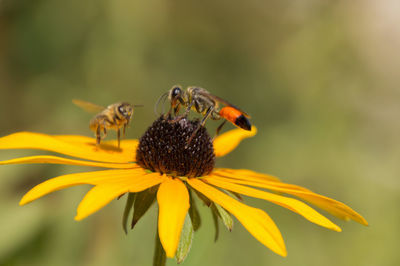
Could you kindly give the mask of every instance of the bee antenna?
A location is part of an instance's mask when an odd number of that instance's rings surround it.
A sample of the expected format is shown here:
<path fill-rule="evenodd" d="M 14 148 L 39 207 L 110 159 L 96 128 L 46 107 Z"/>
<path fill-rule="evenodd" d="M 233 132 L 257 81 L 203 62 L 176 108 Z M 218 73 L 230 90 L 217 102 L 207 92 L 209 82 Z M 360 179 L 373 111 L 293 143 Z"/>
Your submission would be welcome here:
<path fill-rule="evenodd" d="M 165 109 L 164 108 L 165 104 L 164 104 L 168 95 L 168 92 L 166 92 L 160 96 L 157 101 L 154 107 L 154 112 L 157 116 L 161 115 L 157 110 L 159 105 L 162 100 L 163 102 L 163 114 Z"/>

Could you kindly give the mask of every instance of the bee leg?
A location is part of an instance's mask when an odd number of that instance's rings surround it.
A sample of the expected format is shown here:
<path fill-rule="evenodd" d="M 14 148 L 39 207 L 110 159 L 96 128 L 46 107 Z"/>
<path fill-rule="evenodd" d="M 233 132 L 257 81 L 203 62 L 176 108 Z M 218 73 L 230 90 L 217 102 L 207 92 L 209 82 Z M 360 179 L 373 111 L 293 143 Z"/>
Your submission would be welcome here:
<path fill-rule="evenodd" d="M 123 129 L 123 138 L 125 138 L 126 130 L 127 124 L 124 124 Z"/>
<path fill-rule="evenodd" d="M 218 127 L 216 131 L 216 133 L 213 139 L 214 141 L 215 137 L 217 137 L 218 136 L 222 128 L 225 124 L 227 120 L 224 120 Z"/>
<path fill-rule="evenodd" d="M 107 134 L 107 130 L 105 126 L 103 129 L 103 131 L 104 135 L 103 135 L 102 139 L 106 138 Z"/>
<path fill-rule="evenodd" d="M 194 103 L 194 101 L 190 102 L 185 111 L 182 115 L 174 117 L 176 118 L 171 121 L 169 122 L 173 123 L 177 122 L 186 117 L 187 117 Z"/>
<path fill-rule="evenodd" d="M 120 130 L 118 127 L 117 132 L 117 136 L 118 144 L 118 148 L 120 148 Z"/>
<path fill-rule="evenodd" d="M 165 114 L 164 115 L 164 119 L 169 119 L 172 111 L 172 106 L 170 106 L 169 111 Z"/>
<path fill-rule="evenodd" d="M 197 132 L 200 128 L 201 126 L 199 125 L 194 131 L 190 137 L 186 145 L 185 144 L 185 148 L 189 148 L 188 147 L 193 139 Z"/>
<path fill-rule="evenodd" d="M 204 126 L 206 121 L 210 116 L 213 110 L 214 110 L 214 106 L 210 106 L 207 111 L 205 115 L 199 124 L 190 137 L 185 147 L 186 148 L 187 148 L 194 137 L 199 129 L 203 126 Z"/>
<path fill-rule="evenodd" d="M 100 145 L 101 137 L 101 130 L 100 125 L 98 128 L 97 126 L 96 133 L 96 146 Z"/>
<path fill-rule="evenodd" d="M 172 111 L 174 115 L 175 116 L 175 118 L 178 113 L 180 109 L 180 104 L 179 104 L 174 107 L 171 105 L 168 112 L 164 115 L 164 119 L 172 120 L 171 119 L 171 115 Z"/>
<path fill-rule="evenodd" d="M 177 115 L 179 112 L 180 108 L 180 104 L 178 104 L 174 109 L 174 116 L 178 116 Z"/>

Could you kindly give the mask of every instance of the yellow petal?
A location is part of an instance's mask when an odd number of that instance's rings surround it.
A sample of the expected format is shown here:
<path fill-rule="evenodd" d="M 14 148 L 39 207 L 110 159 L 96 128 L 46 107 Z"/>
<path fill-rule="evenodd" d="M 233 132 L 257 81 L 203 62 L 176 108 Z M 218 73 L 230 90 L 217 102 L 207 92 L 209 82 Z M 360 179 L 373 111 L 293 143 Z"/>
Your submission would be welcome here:
<path fill-rule="evenodd" d="M 74 135 L 55 135 L 54 137 L 58 139 L 63 141 L 80 145 L 86 145 L 92 143 L 96 143 L 96 139 L 94 138 L 84 136 Z M 136 151 L 137 146 L 138 144 L 138 140 L 136 139 L 124 139 L 120 141 L 120 147 L 122 151 L 123 154 L 124 150 L 128 150 L 132 149 Z M 103 141 L 101 143 L 101 147 L 102 145 L 106 147 L 109 146 L 117 147 L 118 143 L 117 139 L 113 140 L 109 140 Z"/>
<path fill-rule="evenodd" d="M 256 126 L 252 126 L 252 127 L 251 131 L 249 131 L 241 129 L 237 129 L 231 130 L 222 134 L 217 137 L 216 138 L 213 143 L 215 155 L 218 157 L 224 156 L 229 153 L 237 147 L 242 140 L 246 138 L 253 137 L 257 132 Z"/>
<path fill-rule="evenodd" d="M 119 196 L 127 192 L 126 184 L 108 184 L 106 185 L 98 185 L 94 187 L 88 192 L 80 203 L 77 210 L 77 215 L 75 216 L 75 220 L 79 221 L 83 219 L 97 211 L 102 208 L 114 199 Z"/>
<path fill-rule="evenodd" d="M 174 258 L 178 246 L 182 229 L 189 206 L 189 195 L 186 187 L 183 182 L 176 178 L 175 179 L 169 178 L 161 184 L 158 190 L 157 199 L 159 207 L 158 228 L 160 241 L 166 253 L 167 257 Z"/>
<path fill-rule="evenodd" d="M 96 185 L 114 183 L 119 182 L 127 184 L 134 178 L 138 179 L 143 178 L 148 175 L 141 167 L 136 169 L 118 170 L 111 170 L 97 171 L 81 173 L 71 174 L 65 175 L 50 179 L 32 188 L 29 192 L 24 195 L 20 202 L 20 206 L 28 203 L 52 192 L 73 186 L 83 184 L 87 184 Z"/>
<path fill-rule="evenodd" d="M 115 198 L 127 192 L 139 192 L 159 184 L 164 180 L 159 174 L 136 175 L 127 175 L 125 179 L 118 178 L 107 183 L 98 185 L 93 188 L 88 192 L 80 203 L 77 210 L 77 214 L 74 220 L 81 220 L 92 214 L 102 208 Z"/>
<path fill-rule="evenodd" d="M 217 179 L 215 179 L 211 176 L 206 178 L 202 179 L 208 183 L 224 189 L 245 195 L 266 200 L 286 208 L 302 216 L 311 222 L 327 228 L 332 230 L 340 232 L 342 230 L 338 226 L 333 223 L 328 219 L 304 203 L 300 201 L 295 199 L 282 196 L 248 187 L 235 184 Z"/>
<path fill-rule="evenodd" d="M 345 220 L 349 220 L 351 219 L 359 223 L 364 225 L 368 225 L 368 222 L 359 214 L 343 203 L 327 197 L 320 195 L 309 190 L 305 188 L 298 186 L 281 182 L 276 182 L 265 180 L 259 179 L 255 179 L 248 177 L 237 176 L 231 175 L 227 175 L 224 177 L 220 177 L 214 176 L 214 178 L 219 179 L 223 181 L 230 182 L 263 188 L 279 192 L 290 194 L 302 199 L 320 208 L 341 219 Z M 223 176 L 220 171 L 218 176 Z"/>
<path fill-rule="evenodd" d="M 70 159 L 54 156 L 28 156 L 30 157 L 25 157 L 8 160 L 4 161 L 0 161 L 0 165 L 15 164 L 57 164 L 72 165 L 87 166 L 107 168 L 127 169 L 134 168 L 138 168 L 137 164 L 131 163 L 106 163 L 100 162 L 86 161 Z"/>
<path fill-rule="evenodd" d="M 251 180 L 258 180 L 267 181 L 280 182 L 279 178 L 269 175 L 256 172 L 246 169 L 238 169 L 220 168 L 216 168 L 213 172 L 214 175 L 217 175 L 233 177 L 239 176 L 243 179 L 247 178 Z"/>
<path fill-rule="evenodd" d="M 279 230 L 271 218 L 262 210 L 248 206 L 232 198 L 218 190 L 206 184 L 199 179 L 191 178 L 187 182 L 195 189 L 214 202 L 220 205 L 235 216 L 242 224 L 256 239 L 276 253 L 282 256 L 286 256 L 287 254 L 283 239 Z"/>
<path fill-rule="evenodd" d="M 213 171 L 213 175 L 216 176 L 241 180 L 245 180 L 263 183 L 272 185 L 277 187 L 288 188 L 298 191 L 306 191 L 310 192 L 311 191 L 300 186 L 284 183 L 277 178 L 273 176 L 265 174 L 258 173 L 250 170 L 244 171 L 241 169 L 237 169 L 218 168 Z"/>
<path fill-rule="evenodd" d="M 93 138 L 78 136 L 52 136 L 43 134 L 27 132 L 20 132 L 0 138 L 0 149 L 34 149 L 50 151 L 89 160 L 107 162 L 122 163 L 131 162 L 135 160 L 137 144 L 132 147 L 128 146 L 133 142 L 123 142 L 122 149 L 118 149 L 116 145 L 111 145 L 107 143 L 102 144 L 98 147 L 97 147 Z"/>

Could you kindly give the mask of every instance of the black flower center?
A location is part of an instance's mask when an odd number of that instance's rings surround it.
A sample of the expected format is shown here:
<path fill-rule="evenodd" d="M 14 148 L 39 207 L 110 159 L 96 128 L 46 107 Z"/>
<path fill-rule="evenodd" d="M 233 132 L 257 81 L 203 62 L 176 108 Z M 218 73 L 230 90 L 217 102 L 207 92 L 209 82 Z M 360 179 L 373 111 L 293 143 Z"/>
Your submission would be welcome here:
<path fill-rule="evenodd" d="M 207 131 L 202 125 L 190 142 L 188 142 L 193 133 L 199 127 L 199 121 L 192 121 L 185 118 L 173 123 L 162 116 L 151 125 L 140 139 L 136 155 L 136 160 L 138 164 L 144 168 L 164 174 L 175 176 L 200 177 L 208 174 L 213 170 L 215 162 L 215 158 L 212 140 Z"/>

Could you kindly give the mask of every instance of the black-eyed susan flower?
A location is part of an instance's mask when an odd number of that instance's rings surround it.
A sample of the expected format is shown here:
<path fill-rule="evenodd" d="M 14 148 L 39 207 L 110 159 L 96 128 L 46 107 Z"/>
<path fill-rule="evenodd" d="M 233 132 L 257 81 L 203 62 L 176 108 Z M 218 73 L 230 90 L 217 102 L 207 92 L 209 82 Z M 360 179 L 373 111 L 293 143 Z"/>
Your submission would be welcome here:
<path fill-rule="evenodd" d="M 19 205 L 24 205 L 54 191 L 81 184 L 89 184 L 94 186 L 84 197 L 77 209 L 76 220 L 82 220 L 125 193 L 129 194 L 124 220 L 134 204 L 133 226 L 156 198 L 158 205 L 158 237 L 162 246 L 156 246 L 156 264 L 162 264 L 164 251 L 167 257 L 177 257 L 178 261 L 182 261 L 190 248 L 192 233 L 199 227 L 199 215 L 193 198 L 195 194 L 213 210 L 214 217 L 220 217 L 229 229 L 232 223 L 231 214 L 259 241 L 274 252 L 282 256 L 287 254 L 284 242 L 278 227 L 265 211 L 248 206 L 241 201 L 240 194 L 269 201 L 288 209 L 302 216 L 311 222 L 335 231 L 341 231 L 340 227 L 302 201 L 310 203 L 341 219 L 355 221 L 367 226 L 367 221 L 360 215 L 345 204 L 313 192 L 303 187 L 281 182 L 278 178 L 244 169 L 214 168 L 215 157 L 223 156 L 230 152 L 244 139 L 256 135 L 256 128 L 249 131 L 237 129 L 226 132 L 213 141 L 202 126 L 188 146 L 187 141 L 200 122 L 185 119 L 173 124 L 159 117 L 139 140 L 122 140 L 120 149 L 116 148 L 116 141 L 105 142 L 99 148 L 95 144 L 95 139 L 81 136 L 51 136 L 37 133 L 21 132 L 0 138 L 0 149 L 41 149 L 80 159 L 52 156 L 32 156 L 3 161 L 0 164 L 43 163 L 89 166 L 107 168 L 107 170 L 70 174 L 52 178 L 36 186 L 23 196 Z"/>

